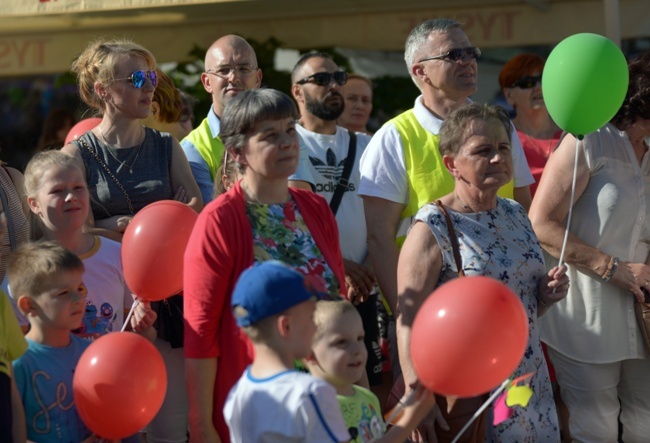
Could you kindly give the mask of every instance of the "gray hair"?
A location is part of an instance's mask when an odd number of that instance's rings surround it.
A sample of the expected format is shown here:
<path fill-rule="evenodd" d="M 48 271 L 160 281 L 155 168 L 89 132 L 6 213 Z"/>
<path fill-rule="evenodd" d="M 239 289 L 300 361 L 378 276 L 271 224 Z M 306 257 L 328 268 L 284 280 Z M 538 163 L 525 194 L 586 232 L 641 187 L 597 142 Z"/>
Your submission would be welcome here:
<path fill-rule="evenodd" d="M 423 46 L 426 44 L 428 36 L 433 32 L 443 32 L 453 28 L 461 28 L 461 23 L 455 20 L 446 18 L 438 18 L 434 19 L 428 20 L 416 26 L 409 34 L 406 40 L 405 46 L 404 57 L 407 69 L 413 80 L 419 88 L 419 86 L 411 72 L 411 68 L 415 62 L 416 57 L 420 52 Z"/>
<path fill-rule="evenodd" d="M 290 117 L 298 120 L 299 114 L 292 99 L 284 93 L 273 89 L 261 88 L 242 92 L 229 101 L 224 110 L 219 135 L 226 149 L 233 149 L 236 153 L 240 153 L 257 123 L 264 120 L 278 120 Z"/>

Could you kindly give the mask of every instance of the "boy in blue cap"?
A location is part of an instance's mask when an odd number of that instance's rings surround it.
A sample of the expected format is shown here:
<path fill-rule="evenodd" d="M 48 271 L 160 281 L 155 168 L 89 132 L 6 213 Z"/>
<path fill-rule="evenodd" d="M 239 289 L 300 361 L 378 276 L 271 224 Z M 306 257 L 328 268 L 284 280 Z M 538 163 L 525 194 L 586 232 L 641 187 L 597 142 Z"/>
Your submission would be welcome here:
<path fill-rule="evenodd" d="M 255 354 L 254 360 L 231 391 L 224 407 L 224 417 L 228 425 L 233 443 L 265 441 L 346 442 L 350 440 L 336 397 L 335 389 L 325 381 L 294 370 L 294 361 L 308 357 L 311 353 L 312 340 L 316 330 L 313 317 L 317 298 L 322 298 L 309 284 L 303 275 L 280 262 L 267 261 L 249 268 L 242 273 L 235 287 L 231 302 L 236 321 L 253 343 Z"/>

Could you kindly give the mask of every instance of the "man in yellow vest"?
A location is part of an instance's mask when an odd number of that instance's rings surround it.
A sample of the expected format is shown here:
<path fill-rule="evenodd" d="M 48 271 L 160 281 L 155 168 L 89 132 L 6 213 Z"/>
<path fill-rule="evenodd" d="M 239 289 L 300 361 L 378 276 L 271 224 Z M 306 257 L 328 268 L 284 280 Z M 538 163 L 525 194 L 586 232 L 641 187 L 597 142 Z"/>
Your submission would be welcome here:
<path fill-rule="evenodd" d="M 477 91 L 477 58 L 481 51 L 471 45 L 459 22 L 448 19 L 433 19 L 418 25 L 406 39 L 405 58 L 411 77 L 422 93 L 416 100 L 414 108 L 387 122 L 373 137 L 365 152 L 361 162 L 361 180 L 358 193 L 363 197 L 368 233 L 369 252 L 382 292 L 392 310 L 396 304 L 396 274 L 398 253 L 412 219 L 420 207 L 452 191 L 454 180 L 444 166 L 438 148 L 438 132 L 443 119 L 452 111 L 470 101 L 468 97 Z M 514 185 L 502 190 L 502 196 L 513 198 L 528 209 L 531 199 L 528 186 L 533 182 L 519 139 L 513 130 L 512 141 L 513 147 Z"/>
<path fill-rule="evenodd" d="M 452 191 L 454 187 L 454 179 L 444 166 L 438 148 L 438 133 L 443 120 L 454 110 L 470 102 L 469 98 L 477 89 L 477 60 L 481 50 L 472 46 L 460 23 L 454 20 L 441 18 L 427 21 L 415 27 L 407 38 L 405 48 L 405 61 L 413 81 L 422 93 L 416 100 L 414 108 L 389 121 L 374 135 L 361 160 L 361 179 L 358 194 L 363 196 L 369 254 L 382 293 L 390 308 L 395 312 L 397 297 L 397 267 L 399 252 L 413 217 L 421 206 L 435 200 Z M 512 142 L 514 181 L 499 192 L 501 196 L 514 198 L 526 208 L 531 204 L 529 185 L 534 181 L 529 169 L 518 137 L 513 127 Z M 428 417 L 418 429 L 417 441 L 424 441 L 435 436 L 432 417 Z M 445 422 L 434 407 L 434 416 L 439 422 Z M 393 346 L 390 359 L 396 360 Z M 394 371 L 401 369 L 392 361 Z M 404 372 L 413 370 L 405 366 Z"/>
<path fill-rule="evenodd" d="M 223 160 L 225 149 L 219 138 L 220 120 L 226 105 L 230 99 L 243 91 L 261 87 L 262 71 L 258 66 L 255 52 L 251 45 L 243 38 L 235 35 L 227 35 L 215 41 L 207 51 L 205 58 L 205 70 L 201 75 L 201 80 L 206 91 L 211 95 L 213 104 L 206 118 L 185 138 L 181 141 L 181 145 L 189 161 L 193 175 L 199 186 L 205 204 L 213 200 L 214 181 L 221 179 L 222 173 L 218 170 Z M 295 175 L 290 178 L 292 186 L 310 189 L 313 182 L 307 156 L 301 155 L 300 165 Z"/>

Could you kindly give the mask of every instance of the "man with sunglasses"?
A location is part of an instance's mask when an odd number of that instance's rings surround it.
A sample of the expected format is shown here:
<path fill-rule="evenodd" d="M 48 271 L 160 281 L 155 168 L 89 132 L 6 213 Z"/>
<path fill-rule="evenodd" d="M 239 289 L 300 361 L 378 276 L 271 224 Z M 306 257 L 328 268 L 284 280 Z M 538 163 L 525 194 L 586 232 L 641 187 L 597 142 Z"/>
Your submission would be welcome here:
<path fill-rule="evenodd" d="M 240 92 L 261 87 L 262 71 L 258 66 L 255 52 L 251 45 L 243 38 L 235 35 L 227 35 L 215 41 L 208 50 L 205 57 L 205 70 L 201 75 L 201 81 L 205 89 L 212 96 L 212 106 L 206 118 L 187 137 L 182 140 L 181 145 L 189 161 L 194 177 L 198 184 L 205 204 L 213 200 L 215 176 L 219 180 L 218 169 L 224 155 L 224 147 L 218 136 L 220 129 L 220 119 L 227 103 Z M 302 154 L 298 172 L 291 177 L 291 185 L 311 190 L 311 172 L 307 161 Z"/>
<path fill-rule="evenodd" d="M 397 267 L 399 252 L 413 217 L 420 207 L 453 191 L 454 179 L 444 166 L 438 148 L 438 133 L 443 120 L 454 110 L 470 102 L 469 98 L 477 89 L 477 59 L 481 53 L 479 49 L 472 46 L 460 23 L 454 20 L 441 18 L 427 21 L 415 27 L 408 36 L 405 47 L 405 61 L 412 79 L 422 94 L 416 100 L 414 108 L 387 122 L 373 137 L 361 161 L 361 180 L 358 194 L 363 197 L 367 225 L 369 254 L 383 295 L 394 313 L 397 303 Z M 512 142 L 514 182 L 501 189 L 499 195 L 515 199 L 528 209 L 531 200 L 528 186 L 533 182 L 519 139 L 513 130 Z M 407 392 L 416 380 L 408 354 L 408 344 L 399 342 L 400 328 L 398 317 L 399 366 L 393 364 L 393 371 L 403 370 Z M 434 419 L 428 418 L 413 436 L 415 442 L 435 440 Z M 438 408 L 434 408 L 435 419 L 440 423 L 445 423 Z M 396 355 L 391 354 L 394 364 Z"/>
<path fill-rule="evenodd" d="M 344 111 L 344 100 L 339 88 L 347 82 L 347 74 L 340 70 L 329 54 L 322 52 L 312 52 L 304 55 L 297 62 L 292 72 L 292 94 L 298 105 L 301 117 L 296 126 L 298 132 L 301 148 L 307 150 L 315 185 L 315 192 L 323 196 L 334 212 L 339 229 L 340 244 L 343 257 L 349 299 L 356 304 L 363 319 L 368 351 L 367 375 L 371 386 L 381 384 L 382 366 L 377 354 L 379 350 L 379 335 L 376 302 L 376 279 L 368 261 L 363 203 L 356 195 L 359 184 L 359 161 L 370 140 L 369 136 L 359 132 L 353 133 L 337 125 L 336 121 Z M 347 162 L 351 162 L 348 168 L 348 176 L 344 177 Z"/>

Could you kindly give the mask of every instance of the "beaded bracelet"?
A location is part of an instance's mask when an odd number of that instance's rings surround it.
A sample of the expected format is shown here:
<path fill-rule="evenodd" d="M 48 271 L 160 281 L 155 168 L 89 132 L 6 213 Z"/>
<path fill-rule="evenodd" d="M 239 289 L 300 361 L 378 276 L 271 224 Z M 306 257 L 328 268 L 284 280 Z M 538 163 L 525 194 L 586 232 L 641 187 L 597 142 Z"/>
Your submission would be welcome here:
<path fill-rule="evenodd" d="M 613 276 L 619 264 L 619 257 L 614 257 L 610 259 L 610 262 L 606 271 L 601 278 L 604 282 L 609 282 Z"/>

